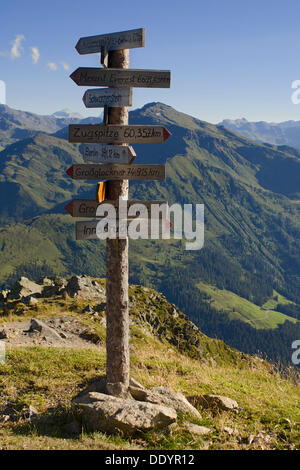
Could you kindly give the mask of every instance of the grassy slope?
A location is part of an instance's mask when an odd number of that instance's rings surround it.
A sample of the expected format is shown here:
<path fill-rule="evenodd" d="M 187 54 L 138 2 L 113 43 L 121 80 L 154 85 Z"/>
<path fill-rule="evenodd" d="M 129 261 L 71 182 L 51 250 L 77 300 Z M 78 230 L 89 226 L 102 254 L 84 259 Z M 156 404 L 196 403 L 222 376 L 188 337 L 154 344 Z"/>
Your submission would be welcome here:
<path fill-rule="evenodd" d="M 282 295 L 277 292 L 278 291 L 273 290 L 273 296 L 263 304 L 263 307 L 269 309 L 275 309 L 278 305 L 279 304 L 283 304 L 287 305 L 288 304 L 293 304 L 294 306 L 294 302 L 291 301 Z"/>
<path fill-rule="evenodd" d="M 201 282 L 197 284 L 197 286 L 201 292 L 205 292 L 210 296 L 209 303 L 218 310 L 228 314 L 230 319 L 238 319 L 247 322 L 255 328 L 276 328 L 276 326 L 283 323 L 288 320 L 296 323 L 297 320 L 280 312 L 272 310 L 272 306 L 275 307 L 276 303 L 273 298 L 266 302 L 262 308 L 236 294 L 225 289 L 221 290 L 213 286 Z M 283 300 L 287 303 L 290 302 L 282 296 L 278 296 Z"/>
<path fill-rule="evenodd" d="M 300 448 L 300 412 L 299 408 L 300 388 L 287 379 L 280 378 L 268 364 L 257 358 L 251 358 L 225 346 L 222 342 L 210 339 L 201 334 L 202 345 L 217 361 L 212 364 L 208 361 L 192 358 L 190 353 L 178 350 L 179 343 L 172 345 L 152 331 L 142 319 L 145 311 L 149 310 L 149 305 L 145 303 L 155 293 L 150 290 L 145 294 L 144 290 L 137 286 L 130 289 L 130 297 L 134 304 L 131 315 L 131 375 L 146 386 L 168 385 L 188 396 L 206 393 L 215 393 L 225 395 L 237 400 L 241 408 L 238 414 L 224 413 L 214 415 L 209 411 L 201 410 L 202 420 L 195 423 L 208 426 L 214 431 L 210 437 L 194 437 L 180 426 L 169 433 L 142 433 L 133 439 L 122 436 L 110 436 L 100 433 L 87 433 L 83 430 L 79 437 L 71 437 L 63 430 L 63 425 L 73 420 L 70 399 L 91 380 L 105 372 L 105 331 L 101 324 L 80 313 L 85 303 L 71 299 L 59 302 L 54 299 L 45 300 L 34 312 L 34 316 L 48 316 L 71 312 L 97 331 L 100 341 L 99 350 L 69 350 L 37 347 L 12 349 L 8 351 L 6 365 L 0 365 L 0 404 L 8 401 L 19 416 L 24 405 L 34 405 L 45 418 L 41 424 L 29 424 L 20 419 L 13 423 L 2 423 L 0 429 L 0 449 L 237 449 L 258 448 L 247 444 L 248 437 L 264 430 L 273 438 L 270 447 L 279 449 Z M 170 307 L 162 297 L 157 304 L 156 312 L 161 324 L 166 325 L 170 321 L 167 312 Z M 13 311 L 2 321 L 33 316 L 28 307 L 22 314 L 14 315 Z M 240 437 L 230 436 L 224 430 L 224 425 L 238 430 Z"/>

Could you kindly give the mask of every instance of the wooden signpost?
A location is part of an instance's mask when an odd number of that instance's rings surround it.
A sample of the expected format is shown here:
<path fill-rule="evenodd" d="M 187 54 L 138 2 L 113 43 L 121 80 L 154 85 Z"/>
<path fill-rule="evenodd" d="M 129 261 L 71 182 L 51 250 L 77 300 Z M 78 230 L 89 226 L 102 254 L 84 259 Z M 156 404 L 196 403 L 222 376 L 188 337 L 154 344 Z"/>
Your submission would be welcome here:
<path fill-rule="evenodd" d="M 89 218 L 93 218 L 97 217 L 96 212 L 100 205 L 106 204 L 110 204 L 114 206 L 116 211 L 116 216 L 119 217 L 119 201 L 106 200 L 100 204 L 96 201 L 91 200 L 87 200 L 75 199 L 70 202 L 65 208 L 69 214 L 73 217 Z M 159 206 L 166 214 L 167 208 L 167 203 L 163 201 L 148 201 L 126 200 L 128 210 L 133 206 L 137 204 L 143 204 L 147 209 L 150 219 L 156 218 L 156 215 L 154 211 L 151 212 L 151 208 L 155 205 Z"/>
<path fill-rule="evenodd" d="M 66 172 L 73 180 L 124 180 L 122 179 L 131 180 L 165 180 L 165 166 L 156 164 L 146 165 L 115 164 L 73 164 Z"/>
<path fill-rule="evenodd" d="M 104 88 L 102 89 L 91 89 L 87 90 L 83 96 L 83 102 L 87 108 L 94 108 L 108 106 L 113 107 L 128 106 L 132 106 L 132 88 Z"/>
<path fill-rule="evenodd" d="M 132 164 L 136 155 L 128 143 L 137 143 L 162 144 L 171 135 L 168 130 L 161 126 L 149 125 L 128 125 L 128 108 L 132 103 L 131 87 L 158 88 L 170 88 L 170 72 L 166 70 L 143 70 L 129 69 L 129 49 L 145 46 L 145 29 L 141 29 L 81 38 L 75 47 L 80 54 L 101 53 L 101 62 L 105 68 L 80 67 L 69 76 L 79 86 L 101 86 L 110 87 L 110 90 L 87 90 L 83 99 L 87 107 L 104 107 L 104 125 L 69 125 L 69 142 L 84 143 L 83 154 L 85 161 L 102 162 L 107 164 L 89 165 L 72 165 L 66 173 L 74 179 L 108 179 L 107 183 L 97 183 L 104 187 L 109 186 L 109 202 L 117 206 L 120 199 L 127 202 L 128 206 L 138 201 L 128 201 L 128 179 L 160 180 L 165 178 L 165 165 L 140 165 Z M 122 237 L 117 236 L 106 239 L 106 348 L 107 352 L 106 373 L 106 393 L 116 396 L 127 397 L 130 377 L 129 366 L 128 265 L 128 236 Z M 65 209 L 74 217 L 95 217 L 99 203 L 95 201 L 85 201 L 79 200 L 70 202 Z M 76 240 L 97 240 L 97 226 L 101 221 L 76 222 Z M 158 222 L 162 230 L 171 226 L 163 218 Z M 109 148 L 98 144 L 112 144 Z M 147 200 L 147 207 L 152 204 Z M 148 226 L 152 225 L 149 217 Z"/>
<path fill-rule="evenodd" d="M 134 149 L 130 146 L 115 145 L 97 144 L 82 144 L 82 150 L 83 158 L 85 162 L 103 163 L 119 163 L 123 164 L 132 163 L 136 156 Z"/>
<path fill-rule="evenodd" d="M 145 43 L 145 29 L 143 28 L 101 35 L 92 36 L 80 38 L 75 47 L 79 54 L 85 54 L 101 52 L 103 48 L 109 51 L 124 49 L 128 49 L 135 48 L 144 47 Z"/>
<path fill-rule="evenodd" d="M 164 143 L 169 137 L 171 135 L 167 129 L 162 126 L 155 126 L 147 125 L 143 126 L 139 125 L 109 125 L 71 124 L 69 127 L 69 142 L 86 143 L 115 143 L 158 144 Z"/>
<path fill-rule="evenodd" d="M 149 70 L 133 69 L 125 70 L 127 69 L 96 68 L 80 67 L 71 74 L 70 77 L 78 86 L 99 86 L 122 87 L 170 88 L 170 72 L 166 70 Z"/>

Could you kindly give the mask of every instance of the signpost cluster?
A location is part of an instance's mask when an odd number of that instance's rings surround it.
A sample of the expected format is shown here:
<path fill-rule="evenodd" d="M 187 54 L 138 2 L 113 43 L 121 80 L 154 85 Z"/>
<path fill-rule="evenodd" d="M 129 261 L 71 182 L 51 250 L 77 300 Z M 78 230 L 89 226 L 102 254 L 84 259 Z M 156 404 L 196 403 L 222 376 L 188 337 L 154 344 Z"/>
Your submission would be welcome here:
<path fill-rule="evenodd" d="M 69 126 L 69 142 L 83 143 L 82 150 L 84 162 L 89 164 L 74 164 L 66 172 L 72 179 L 85 180 L 107 181 L 109 185 L 109 198 L 102 203 L 110 203 L 117 208 L 120 199 L 126 201 L 128 207 L 140 201 L 128 201 L 128 180 L 165 180 L 165 165 L 151 165 L 133 164 L 136 155 L 130 143 L 162 144 L 171 134 L 163 126 L 149 125 L 128 125 L 128 106 L 132 105 L 132 87 L 170 88 L 170 71 L 162 70 L 143 70 L 129 69 L 129 49 L 145 46 L 145 31 L 143 28 L 123 32 L 80 38 L 75 49 L 81 54 L 100 53 L 103 67 L 93 68 L 80 67 L 69 76 L 78 86 L 107 87 L 89 89 L 84 93 L 83 102 L 87 108 L 105 107 L 103 125 L 90 125 L 78 124 Z M 127 396 L 130 376 L 129 369 L 129 327 L 128 304 L 128 237 L 119 237 L 117 232 L 117 237 L 106 240 L 106 317 L 107 333 L 106 346 L 107 350 L 106 381 L 107 393 L 117 396 Z M 89 218 L 97 217 L 97 210 L 100 204 L 97 200 L 73 200 L 65 207 L 71 216 Z M 76 223 L 76 240 L 97 239 L 98 221 L 83 221 Z M 142 201 L 151 213 L 151 204 L 161 204 L 161 201 Z"/>

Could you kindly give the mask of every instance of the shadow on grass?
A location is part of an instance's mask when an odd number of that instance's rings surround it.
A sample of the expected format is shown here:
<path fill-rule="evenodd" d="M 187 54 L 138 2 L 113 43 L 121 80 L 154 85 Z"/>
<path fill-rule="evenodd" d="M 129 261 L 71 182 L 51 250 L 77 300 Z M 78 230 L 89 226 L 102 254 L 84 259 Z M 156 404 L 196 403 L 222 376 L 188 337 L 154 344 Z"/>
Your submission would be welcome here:
<path fill-rule="evenodd" d="M 55 408 L 50 408 L 43 414 L 38 415 L 33 421 L 26 421 L 22 420 L 13 425 L 12 429 L 15 434 L 22 435 L 40 435 L 65 439 L 72 439 L 77 438 L 82 434 L 83 430 L 82 422 L 79 410 L 73 410 L 70 402 L 70 408 L 59 406 Z M 96 392 L 105 393 L 105 386 L 106 378 L 103 374 L 99 376 L 96 376 L 84 381 L 78 385 L 78 395 L 83 395 L 88 392 Z"/>
<path fill-rule="evenodd" d="M 80 416 L 76 412 L 76 417 L 72 410 L 61 407 L 50 408 L 43 414 L 38 415 L 35 419 L 25 421 L 21 419 L 11 427 L 14 434 L 23 436 L 36 435 L 52 437 L 64 439 L 71 439 L 78 438 L 82 432 L 82 428 Z"/>

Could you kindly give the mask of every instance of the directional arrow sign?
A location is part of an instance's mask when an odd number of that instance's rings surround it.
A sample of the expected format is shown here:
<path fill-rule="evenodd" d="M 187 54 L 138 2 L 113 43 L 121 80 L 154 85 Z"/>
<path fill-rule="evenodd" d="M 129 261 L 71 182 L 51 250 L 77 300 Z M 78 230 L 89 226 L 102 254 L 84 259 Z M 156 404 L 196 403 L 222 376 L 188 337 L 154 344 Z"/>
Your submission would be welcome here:
<path fill-rule="evenodd" d="M 132 180 L 165 180 L 165 165 L 142 165 L 110 164 L 106 165 L 104 164 L 100 165 L 94 164 L 73 164 L 66 172 L 72 179 L 79 180 Z"/>
<path fill-rule="evenodd" d="M 136 156 L 134 149 L 130 146 L 115 145 L 97 144 L 83 144 L 82 147 L 83 159 L 87 162 L 89 161 L 97 163 L 121 163 L 123 164 L 132 163 Z"/>
<path fill-rule="evenodd" d="M 99 221 L 86 221 L 81 222 L 76 222 L 75 226 L 76 234 L 76 240 L 88 240 L 99 239 L 96 232 L 110 234 L 110 238 L 116 238 L 119 234 L 119 227 L 118 222 L 116 223 L 117 229 L 117 233 L 114 233 L 114 230 L 110 230 L 108 231 L 109 227 L 103 227 L 103 229 L 97 228 Z M 157 235 L 167 232 L 171 224 L 167 219 L 163 220 L 160 220 L 155 223 L 155 228 L 153 229 L 150 219 L 140 219 L 140 228 L 136 229 L 136 226 L 134 225 L 135 229 L 140 232 L 146 226 L 147 235 L 151 238 L 151 230 Z M 122 224 L 121 234 L 126 237 L 127 233 L 127 229 L 131 223 L 136 224 L 136 222 L 132 220 L 128 220 L 126 224 Z M 113 229 L 113 220 L 112 223 L 110 228 Z"/>
<path fill-rule="evenodd" d="M 154 70 L 132 69 L 116 69 L 112 68 L 108 69 L 102 68 L 92 68 L 80 67 L 71 74 L 70 77 L 77 85 L 84 86 L 98 86 L 121 87 L 135 87 L 158 88 L 170 88 L 170 71 L 164 70 Z"/>
<path fill-rule="evenodd" d="M 144 47 L 145 43 L 145 29 L 143 28 L 132 30 L 101 35 L 80 38 L 78 42 L 75 47 L 79 54 L 83 54 L 96 53 L 101 52 L 102 48 L 104 48 L 109 51 L 113 50 L 128 49 L 133 48 Z"/>
<path fill-rule="evenodd" d="M 114 206 L 116 210 L 116 215 L 118 218 L 119 210 L 119 201 L 113 200 L 106 200 L 100 204 L 96 201 L 92 200 L 83 200 L 77 199 L 72 201 L 66 206 L 65 205 L 65 210 L 73 217 L 80 217 L 84 218 L 89 217 L 97 217 L 96 213 L 99 206 L 106 204 L 110 204 Z M 155 206 L 159 206 L 164 213 L 166 213 L 167 203 L 163 201 L 142 201 L 130 200 L 121 202 L 125 204 L 125 208 L 130 208 L 136 204 L 145 206 L 151 219 L 157 218 L 161 218 L 158 211 L 151 210 L 151 208 Z"/>
<path fill-rule="evenodd" d="M 85 143 L 98 143 L 96 142 L 117 144 L 120 143 L 133 143 L 140 144 L 138 143 L 152 144 L 162 144 L 171 134 L 167 129 L 161 126 L 151 126 L 147 125 L 143 126 L 139 125 L 126 126 L 120 125 L 88 125 L 73 125 L 69 125 L 69 142 Z"/>
<path fill-rule="evenodd" d="M 95 108 L 107 106 L 111 107 L 132 106 L 132 88 L 108 88 L 100 89 L 91 89 L 86 91 L 83 97 L 83 102 L 87 108 Z"/>

